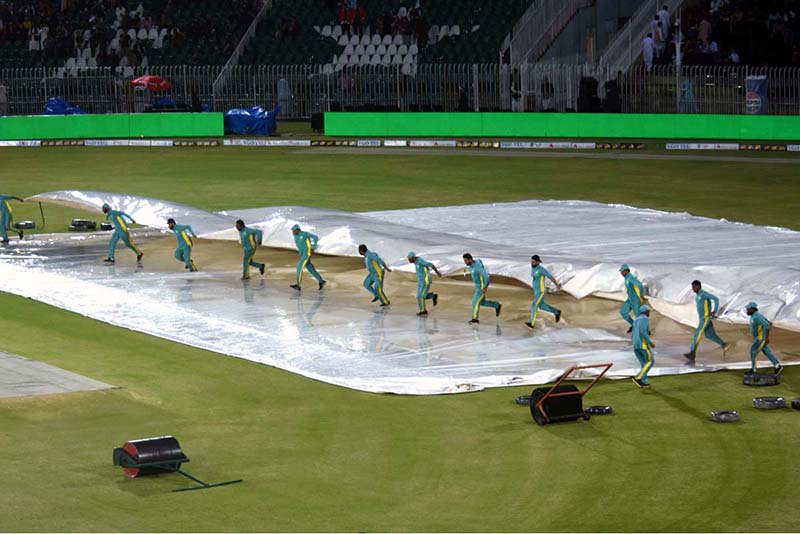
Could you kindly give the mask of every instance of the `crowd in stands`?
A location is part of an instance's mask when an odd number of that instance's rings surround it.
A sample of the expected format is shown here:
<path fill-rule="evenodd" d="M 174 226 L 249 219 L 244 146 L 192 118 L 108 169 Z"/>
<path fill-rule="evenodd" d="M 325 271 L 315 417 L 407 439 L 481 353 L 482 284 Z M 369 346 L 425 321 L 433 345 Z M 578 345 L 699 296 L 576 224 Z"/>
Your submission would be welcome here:
<path fill-rule="evenodd" d="M 645 64 L 649 71 L 655 63 L 674 63 L 676 59 L 676 41 L 680 38 L 682 55 L 681 60 L 683 65 L 726 65 L 781 66 L 800 65 L 800 0 L 778 0 L 753 2 L 748 0 L 698 0 L 685 5 L 682 11 L 681 34 L 676 36 L 674 28 L 670 28 L 668 14 L 665 25 L 663 10 L 655 15 L 650 32 L 643 42 L 643 53 Z"/>
<path fill-rule="evenodd" d="M 220 11 L 210 8 L 210 0 L 180 0 L 146 1 L 147 11 L 142 3 L 132 3 L 125 0 L 0 0 L 0 47 L 24 46 L 30 53 L 29 57 L 39 64 L 50 66 L 84 67 L 109 66 L 134 66 L 146 64 L 148 57 L 179 54 L 185 63 L 209 63 L 202 48 L 193 46 L 197 42 L 208 49 L 213 45 L 214 53 L 221 57 L 232 52 L 241 37 L 242 31 L 231 31 L 248 25 L 261 5 L 261 0 L 230 0 L 222 17 Z M 214 7 L 219 7 L 219 2 L 213 2 Z"/>

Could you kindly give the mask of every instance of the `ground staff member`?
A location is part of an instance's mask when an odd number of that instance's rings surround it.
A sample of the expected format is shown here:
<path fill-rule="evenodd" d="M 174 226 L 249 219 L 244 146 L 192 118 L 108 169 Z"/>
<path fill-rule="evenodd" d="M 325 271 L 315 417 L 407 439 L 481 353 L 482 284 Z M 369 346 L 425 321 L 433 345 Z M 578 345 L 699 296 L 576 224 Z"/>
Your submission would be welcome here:
<path fill-rule="evenodd" d="M 262 244 L 263 232 L 260 230 L 246 227 L 242 220 L 236 220 L 236 228 L 239 232 L 240 238 L 244 253 L 243 262 L 243 271 L 242 280 L 246 280 L 250 279 L 250 266 L 258 268 L 261 275 L 265 273 L 265 264 L 254 261 L 253 257 L 258 247 Z"/>
<path fill-rule="evenodd" d="M 296 283 L 289 286 L 299 291 L 301 290 L 302 277 L 304 269 L 307 269 L 310 273 L 317 281 L 321 290 L 327 282 L 322 278 L 310 260 L 313 251 L 316 250 L 318 239 L 317 235 L 307 232 L 302 231 L 299 225 L 295 224 L 292 228 L 293 237 L 300 256 L 296 272 Z"/>
<path fill-rule="evenodd" d="M 462 255 L 465 264 L 470 268 L 472 278 L 475 288 L 475 292 L 472 301 L 472 319 L 468 322 L 471 324 L 479 324 L 479 311 L 480 307 L 490 307 L 495 309 L 496 316 L 500 316 L 502 304 L 498 302 L 486 300 L 486 293 L 490 284 L 490 279 L 489 275 L 485 269 L 483 262 L 479 259 L 475 260 L 469 252 Z"/>
<path fill-rule="evenodd" d="M 136 224 L 132 217 L 122 211 L 112 210 L 109 204 L 103 203 L 102 210 L 115 229 L 110 241 L 109 246 L 108 256 L 104 261 L 107 263 L 115 263 L 115 251 L 118 240 L 122 239 L 124 244 L 137 255 L 137 262 L 141 261 L 144 253 L 132 242 L 126 221 L 132 224 Z"/>
<path fill-rule="evenodd" d="M 556 323 L 560 322 L 561 311 L 545 303 L 546 287 L 545 277 L 549 278 L 555 285 L 557 290 L 561 290 L 561 286 L 558 282 L 546 268 L 541 265 L 541 258 L 537 255 L 533 255 L 531 259 L 531 272 L 534 297 L 531 309 L 531 317 L 530 321 L 523 324 L 533 331 L 535 325 L 538 309 L 554 314 Z"/>
<path fill-rule="evenodd" d="M 698 280 L 692 281 L 692 289 L 696 295 L 695 299 L 699 321 L 699 323 L 694 335 L 692 344 L 689 352 L 683 355 L 690 360 L 695 360 L 697 347 L 699 343 L 704 335 L 710 340 L 721 346 L 724 356 L 730 346 L 717 336 L 712 321 L 716 316 L 719 309 L 719 299 L 714 295 L 702 289 L 702 283 Z"/>
<path fill-rule="evenodd" d="M 9 200 L 17 200 L 21 202 L 25 202 L 21 198 L 9 195 L 0 195 L 0 242 L 5 243 L 9 242 L 7 231 L 12 228 L 13 218 L 13 212 Z M 18 232 L 19 239 L 23 239 L 23 231 L 19 230 Z"/>
<path fill-rule="evenodd" d="M 647 376 L 654 363 L 653 355 L 651 349 L 656 345 L 649 339 L 650 325 L 649 317 L 650 315 L 650 308 L 645 305 L 639 306 L 639 313 L 632 327 L 632 337 L 635 356 L 642 366 L 641 370 L 632 380 L 640 387 L 649 387 L 649 382 Z"/>
<path fill-rule="evenodd" d="M 360 244 L 358 250 L 360 255 L 365 256 L 365 264 L 368 271 L 368 275 L 365 279 L 363 285 L 374 297 L 372 302 L 380 301 L 382 307 L 390 306 L 390 303 L 383 290 L 385 272 L 393 272 L 380 257 L 377 253 L 368 250 L 366 244 Z"/>
<path fill-rule="evenodd" d="M 435 307 L 438 303 L 438 294 L 430 292 L 430 288 L 432 283 L 430 272 L 432 270 L 440 277 L 442 276 L 436 267 L 431 263 L 418 256 L 413 251 L 408 253 L 407 258 L 409 262 L 415 264 L 416 273 L 418 280 L 418 285 L 416 294 L 418 305 L 418 316 L 424 316 L 428 314 L 425 301 L 431 299 Z"/>
<path fill-rule="evenodd" d="M 640 307 L 644 302 L 644 288 L 641 282 L 632 274 L 628 265 L 624 263 L 619 270 L 625 281 L 625 285 L 627 293 L 627 298 L 620 309 L 620 313 L 623 318 L 630 326 L 627 332 L 631 333 L 634 321 L 631 317 L 631 313 L 633 313 L 633 319 L 639 316 Z"/>
<path fill-rule="evenodd" d="M 759 353 L 763 352 L 774 366 L 774 372 L 776 375 L 781 373 L 783 369 L 779 362 L 769 347 L 770 340 L 769 335 L 771 324 L 758 310 L 758 305 L 754 302 L 750 302 L 746 307 L 746 312 L 750 319 L 750 331 L 754 341 L 750 349 L 751 365 L 750 373 L 756 373 L 757 369 L 756 360 Z"/>
<path fill-rule="evenodd" d="M 174 254 L 176 259 L 185 263 L 185 268 L 194 273 L 198 270 L 193 262 L 191 258 L 191 252 L 193 245 L 192 237 L 197 237 L 190 225 L 177 225 L 174 219 L 170 218 L 167 222 L 169 229 L 173 231 L 178 247 Z"/>

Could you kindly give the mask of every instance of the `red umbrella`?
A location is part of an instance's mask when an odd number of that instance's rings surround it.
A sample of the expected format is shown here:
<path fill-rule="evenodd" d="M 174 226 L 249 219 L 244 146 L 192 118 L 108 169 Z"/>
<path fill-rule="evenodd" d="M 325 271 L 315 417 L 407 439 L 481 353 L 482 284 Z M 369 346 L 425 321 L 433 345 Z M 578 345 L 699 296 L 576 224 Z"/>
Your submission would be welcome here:
<path fill-rule="evenodd" d="M 165 91 L 171 87 L 171 82 L 158 76 L 143 76 L 132 80 L 131 84 L 135 86 L 140 86 L 153 91 Z"/>

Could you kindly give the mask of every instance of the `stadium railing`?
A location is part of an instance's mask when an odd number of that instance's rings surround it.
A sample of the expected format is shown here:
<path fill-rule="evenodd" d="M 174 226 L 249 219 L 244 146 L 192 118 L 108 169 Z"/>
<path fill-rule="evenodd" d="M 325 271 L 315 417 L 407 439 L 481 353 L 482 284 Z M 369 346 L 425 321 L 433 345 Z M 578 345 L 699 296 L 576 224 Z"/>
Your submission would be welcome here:
<path fill-rule="evenodd" d="M 0 82 L 7 86 L 10 115 L 41 115 L 48 97 L 60 97 L 90 113 L 124 113 L 145 111 L 156 97 L 169 97 L 179 104 L 191 102 L 192 92 L 196 91 L 201 101 L 217 111 L 260 105 L 270 109 L 280 104 L 283 118 L 307 118 L 317 112 L 348 110 L 383 111 L 581 111 L 581 81 L 591 77 L 597 80 L 599 108 L 591 111 L 617 111 L 633 113 L 695 113 L 746 114 L 746 78 L 750 75 L 765 75 L 768 79 L 768 111 L 772 114 L 800 115 L 800 67 L 683 66 L 678 77 L 673 66 L 656 66 L 647 74 L 643 65 L 635 65 L 622 76 L 608 66 L 539 63 L 519 67 L 497 64 L 422 64 L 406 75 L 399 65 L 380 65 L 348 66 L 332 73 L 323 71 L 319 65 L 258 66 L 242 65 L 230 67 L 226 83 L 214 91 L 214 84 L 224 66 L 169 66 L 142 68 L 91 68 L 76 76 L 64 76 L 60 69 L 48 68 L 0 70 Z M 130 82 L 132 78 L 150 74 L 171 80 L 172 88 L 163 94 L 133 89 Z M 278 87 L 282 78 L 290 92 L 279 94 Z M 612 109 L 604 104 L 613 100 L 618 104 Z"/>

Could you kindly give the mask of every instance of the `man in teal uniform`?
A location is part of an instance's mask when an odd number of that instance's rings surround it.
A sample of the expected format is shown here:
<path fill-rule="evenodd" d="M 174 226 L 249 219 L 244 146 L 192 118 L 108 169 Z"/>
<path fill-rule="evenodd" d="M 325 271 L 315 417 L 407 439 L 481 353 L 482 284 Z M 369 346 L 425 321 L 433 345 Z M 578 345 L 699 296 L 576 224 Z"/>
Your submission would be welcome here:
<path fill-rule="evenodd" d="M 185 268 L 194 273 L 198 270 L 193 262 L 191 258 L 191 252 L 193 245 L 192 237 L 197 237 L 190 225 L 177 225 L 174 219 L 170 218 L 167 222 L 169 229 L 173 231 L 178 246 L 174 255 L 177 260 L 185 263 Z"/>
<path fill-rule="evenodd" d="M 710 340 L 721 346 L 724 356 L 727 352 L 729 345 L 717 336 L 712 321 L 717 315 L 719 308 L 719 299 L 714 295 L 702 289 L 702 283 L 698 280 L 692 281 L 692 289 L 696 295 L 695 300 L 699 319 L 699 323 L 694 335 L 692 344 L 689 352 L 683 355 L 690 360 L 695 360 L 697 347 L 699 343 L 704 335 Z"/>
<path fill-rule="evenodd" d="M 380 301 L 382 307 L 390 306 L 390 302 L 385 295 L 383 288 L 385 272 L 393 272 L 380 257 L 377 253 L 368 250 L 366 244 L 360 244 L 358 250 L 360 255 L 365 256 L 365 264 L 368 270 L 368 275 L 365 279 L 363 285 L 374 297 L 372 302 Z"/>
<path fill-rule="evenodd" d="M 630 326 L 626 333 L 631 333 L 634 321 L 631 318 L 631 312 L 634 318 L 639 317 L 639 308 L 645 302 L 644 295 L 644 288 L 641 282 L 632 274 L 628 265 L 624 263 L 620 268 L 620 274 L 624 277 L 627 294 L 627 298 L 620 310 L 621 315 Z"/>
<path fill-rule="evenodd" d="M 502 304 L 498 302 L 486 300 L 486 293 L 490 284 L 490 277 L 483 264 L 482 259 L 475 260 L 469 252 L 462 255 L 465 264 L 470 268 L 472 278 L 475 288 L 475 292 L 472 301 L 472 319 L 468 322 L 471 324 L 479 324 L 479 311 L 480 307 L 490 307 L 495 309 L 496 316 L 500 316 Z"/>
<path fill-rule="evenodd" d="M 131 240 L 130 234 L 127 223 L 136 224 L 132 217 L 122 211 L 112 210 L 109 204 L 103 203 L 102 210 L 115 229 L 109 244 L 108 256 L 103 262 L 110 263 L 115 263 L 115 251 L 118 240 L 122 239 L 123 243 L 137 255 L 137 262 L 142 261 L 143 253 Z"/>
<path fill-rule="evenodd" d="M 777 375 L 781 373 L 783 368 L 769 347 L 770 339 L 769 333 L 772 325 L 758 310 L 758 305 L 754 302 L 750 302 L 746 307 L 746 312 L 750 319 L 750 331 L 754 341 L 750 349 L 751 365 L 750 373 L 757 373 L 756 359 L 759 353 L 763 352 L 774 366 L 774 373 Z"/>
<path fill-rule="evenodd" d="M 318 236 L 309 232 L 302 231 L 299 225 L 295 224 L 292 228 L 295 243 L 300 256 L 296 272 L 296 283 L 289 286 L 299 291 L 301 290 L 302 277 L 304 269 L 307 269 L 317 281 L 321 291 L 327 282 L 322 278 L 310 260 L 312 254 L 316 249 L 318 240 Z"/>
<path fill-rule="evenodd" d="M 0 195 L 0 242 L 5 243 L 9 242 L 7 231 L 12 228 L 13 220 L 13 212 L 9 200 L 17 200 L 21 202 L 25 202 L 21 198 L 9 195 Z M 23 231 L 18 231 L 19 240 L 23 238 Z"/>
<path fill-rule="evenodd" d="M 641 370 L 632 380 L 640 387 L 649 387 L 649 382 L 647 376 L 653 365 L 654 361 L 651 348 L 655 348 L 655 344 L 649 339 L 650 325 L 649 317 L 650 315 L 650 308 L 645 305 L 639 306 L 639 314 L 634 322 L 632 330 L 632 337 L 635 356 L 642 366 Z"/>
<path fill-rule="evenodd" d="M 558 290 L 561 290 L 561 286 L 558 282 L 546 268 L 541 265 L 541 258 L 537 255 L 533 255 L 531 259 L 531 268 L 532 284 L 534 296 L 531 312 L 531 321 L 523 324 L 533 331 L 537 315 L 538 309 L 554 314 L 556 324 L 560 321 L 561 315 L 561 311 L 545 303 L 546 287 L 545 277 L 549 278 L 554 284 Z"/>
<path fill-rule="evenodd" d="M 432 270 L 441 278 L 441 274 L 433 264 L 416 255 L 415 252 L 409 252 L 407 256 L 409 263 L 415 264 L 416 273 L 418 280 L 418 286 L 416 295 L 418 304 L 417 316 L 425 316 L 428 314 L 425 303 L 426 300 L 432 300 L 434 306 L 438 305 L 438 294 L 429 292 L 432 282 L 430 272 Z"/>
<path fill-rule="evenodd" d="M 242 220 L 236 220 L 236 228 L 239 232 L 240 238 L 244 253 L 243 264 L 243 273 L 242 280 L 250 280 L 250 266 L 258 268 L 261 275 L 264 275 L 265 269 L 265 264 L 254 261 L 253 257 L 258 247 L 262 244 L 263 232 L 260 230 L 246 227 Z"/>

